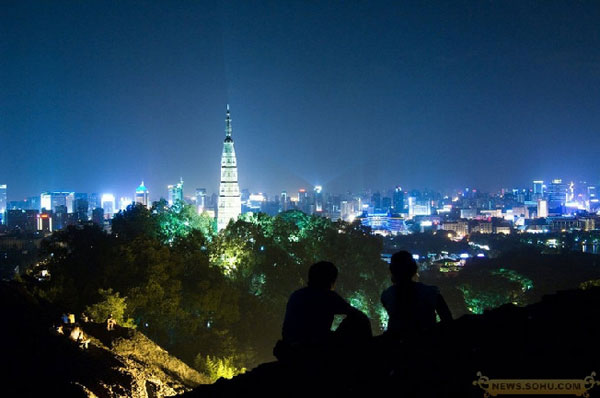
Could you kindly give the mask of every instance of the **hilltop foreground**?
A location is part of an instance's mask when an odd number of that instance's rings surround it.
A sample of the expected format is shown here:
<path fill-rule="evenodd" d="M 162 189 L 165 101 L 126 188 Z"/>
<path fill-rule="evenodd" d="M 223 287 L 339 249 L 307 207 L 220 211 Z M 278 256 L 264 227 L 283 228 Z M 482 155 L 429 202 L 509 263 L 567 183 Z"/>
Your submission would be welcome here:
<path fill-rule="evenodd" d="M 50 304 L 36 299 L 17 283 L 1 282 L 0 287 L 1 315 L 3 320 L 1 345 L 3 366 L 1 396 L 8 397 L 54 396 L 59 397 L 115 397 L 150 398 L 176 395 L 208 381 L 208 379 L 171 355 L 138 331 L 117 326 L 114 331 L 107 331 L 104 324 L 88 322 L 79 324 L 90 342 L 86 350 L 65 335 L 57 335 L 51 330 L 52 325 L 59 323 L 60 312 Z"/>
<path fill-rule="evenodd" d="M 53 334 L 48 327 L 57 320 L 56 308 L 33 297 L 17 283 L 0 283 L 0 295 L 3 324 L 2 348 L 3 380 L 2 396 L 115 397 L 158 397 L 178 395 L 186 398 L 225 397 L 312 397 L 319 396 L 338 397 L 398 396 L 439 397 L 483 397 L 484 391 L 473 382 L 479 380 L 478 372 L 491 379 L 568 379 L 581 380 L 595 372 L 600 374 L 600 321 L 600 288 L 564 291 L 544 297 L 541 302 L 525 307 L 506 305 L 478 316 L 467 315 L 414 341 L 404 342 L 379 337 L 361 346 L 355 346 L 336 356 L 318 359 L 312 356 L 305 356 L 300 366 L 271 361 L 230 380 L 221 379 L 214 384 L 206 385 L 208 379 L 170 355 L 139 332 L 119 327 L 109 333 L 103 324 L 88 323 L 82 324 L 84 332 L 91 340 L 87 351 L 65 336 Z M 591 397 L 600 396 L 600 384 L 589 391 Z"/>
<path fill-rule="evenodd" d="M 525 307 L 506 305 L 480 315 L 467 315 L 416 340 L 404 342 L 380 337 L 362 347 L 353 347 L 337 358 L 330 356 L 321 360 L 308 358 L 299 366 L 276 362 L 264 364 L 249 372 L 229 380 L 220 379 L 216 384 L 200 386 L 182 396 L 186 398 L 259 396 L 264 397 L 375 397 L 379 396 L 418 397 L 483 397 L 485 392 L 475 381 L 485 381 L 476 374 L 493 379 L 564 379 L 583 380 L 595 372 L 600 374 L 600 321 L 600 287 L 586 290 L 571 290 L 544 297 L 541 302 Z M 588 379 L 589 397 L 600 396 L 600 383 L 597 378 Z"/>

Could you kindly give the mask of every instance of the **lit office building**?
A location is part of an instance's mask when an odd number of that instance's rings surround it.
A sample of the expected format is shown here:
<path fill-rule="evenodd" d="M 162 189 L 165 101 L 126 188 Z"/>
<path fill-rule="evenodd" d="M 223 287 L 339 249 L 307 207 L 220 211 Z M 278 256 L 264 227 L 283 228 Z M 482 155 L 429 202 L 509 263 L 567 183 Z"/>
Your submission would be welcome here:
<path fill-rule="evenodd" d="M 145 186 L 143 180 L 140 185 L 137 188 L 135 192 L 135 203 L 139 203 L 146 207 L 149 207 L 149 191 Z"/>
<path fill-rule="evenodd" d="M 7 200 L 7 184 L 0 184 L 0 223 L 2 224 L 6 224 L 6 220 Z"/>
<path fill-rule="evenodd" d="M 133 203 L 132 199 L 129 197 L 121 197 L 119 201 L 119 210 L 123 211 L 127 210 L 127 207 Z"/>
<path fill-rule="evenodd" d="M 314 192 L 315 208 L 315 212 L 319 212 L 319 213 L 323 211 L 323 201 L 322 186 L 318 185 L 314 187 Z"/>
<path fill-rule="evenodd" d="M 197 210 L 199 214 L 202 213 L 207 210 L 207 195 L 206 188 L 197 188 L 196 191 L 196 202 Z"/>
<path fill-rule="evenodd" d="M 45 209 L 55 211 L 58 206 L 65 206 L 67 210 L 67 213 L 73 213 L 74 208 L 75 194 L 74 192 L 43 192 L 40 197 L 40 202 L 41 210 Z"/>
<path fill-rule="evenodd" d="M 101 207 L 103 210 L 105 219 L 112 219 L 116 209 L 116 205 L 115 198 L 113 194 L 103 194 L 101 200 Z"/>
<path fill-rule="evenodd" d="M 414 197 L 409 197 L 409 217 L 411 218 L 415 216 L 426 216 L 431 215 L 431 202 L 428 200 L 418 200 Z"/>
<path fill-rule="evenodd" d="M 537 213 L 537 217 L 540 218 L 544 218 L 548 217 L 548 202 L 545 200 L 540 199 L 539 201 L 538 199 Z"/>
<path fill-rule="evenodd" d="M 184 202 L 183 189 L 183 180 L 184 179 L 180 178 L 180 182 L 174 185 L 169 185 L 168 188 L 168 202 L 169 206 L 171 206 L 178 201 Z"/>

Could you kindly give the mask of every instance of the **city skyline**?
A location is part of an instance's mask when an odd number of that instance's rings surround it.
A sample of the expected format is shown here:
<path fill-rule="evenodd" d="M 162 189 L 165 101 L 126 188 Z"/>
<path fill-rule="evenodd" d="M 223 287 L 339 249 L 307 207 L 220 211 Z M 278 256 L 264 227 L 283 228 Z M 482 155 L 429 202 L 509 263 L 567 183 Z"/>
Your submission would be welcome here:
<path fill-rule="evenodd" d="M 257 8 L 243 2 L 211 2 L 165 6 L 162 2 L 113 3 L 109 14 L 103 2 L 73 3 L 24 1 L 2 4 L 0 24 L 7 40 L 2 63 L 0 179 L 15 197 L 25 197 L 31 192 L 75 189 L 85 192 L 129 192 L 143 179 L 154 196 L 183 176 L 187 186 L 217 191 L 223 106 L 229 102 L 236 113 L 236 142 L 241 149 L 237 160 L 245 167 L 239 183 L 257 192 L 275 192 L 319 185 L 331 192 L 400 185 L 446 189 L 473 185 L 487 191 L 509 185 L 525 186 L 531 178 L 549 179 L 559 177 L 596 183 L 600 172 L 595 149 L 600 143 L 599 97 L 600 29 L 600 4 L 589 2 L 544 4 L 528 3 L 463 2 L 455 5 L 400 4 L 389 2 L 311 4 L 267 1 Z"/>

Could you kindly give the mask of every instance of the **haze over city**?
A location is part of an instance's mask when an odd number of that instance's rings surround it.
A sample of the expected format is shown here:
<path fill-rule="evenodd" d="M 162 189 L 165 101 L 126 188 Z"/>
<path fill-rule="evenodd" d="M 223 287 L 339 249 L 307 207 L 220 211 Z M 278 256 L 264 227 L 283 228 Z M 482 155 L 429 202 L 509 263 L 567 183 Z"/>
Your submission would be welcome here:
<path fill-rule="evenodd" d="M 273 194 L 321 185 L 330 193 L 401 186 L 440 189 L 472 187 L 493 191 L 503 187 L 529 187 L 532 179 L 560 178 L 598 183 L 597 149 L 600 142 L 600 24 L 600 4 L 586 1 L 543 4 L 532 2 L 453 2 L 452 6 L 390 2 L 307 3 L 278 1 L 257 3 L 224 1 L 171 3 L 151 2 L 4 2 L 0 22 L 3 38 L 0 84 L 1 179 L 14 199 L 49 190 L 131 193 L 143 178 L 154 199 L 166 195 L 166 187 L 183 177 L 187 187 L 217 191 L 226 104 L 231 105 L 241 188 Z"/>

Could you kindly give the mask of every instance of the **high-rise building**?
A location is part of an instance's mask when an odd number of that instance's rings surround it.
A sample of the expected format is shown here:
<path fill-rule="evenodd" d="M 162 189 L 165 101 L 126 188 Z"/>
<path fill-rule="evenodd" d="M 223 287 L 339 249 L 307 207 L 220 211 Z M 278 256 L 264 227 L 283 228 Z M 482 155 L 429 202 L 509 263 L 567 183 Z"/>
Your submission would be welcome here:
<path fill-rule="evenodd" d="M 145 186 L 143 180 L 140 185 L 137 188 L 135 192 L 135 203 L 139 203 L 146 207 L 149 207 L 149 192 Z"/>
<path fill-rule="evenodd" d="M 42 211 L 43 209 L 55 211 L 58 206 L 65 206 L 67 209 L 67 213 L 73 213 L 75 197 L 75 192 L 43 192 L 40 197 L 40 204 Z"/>
<path fill-rule="evenodd" d="M 381 213 L 382 211 L 381 206 L 382 208 L 381 197 L 381 196 L 380 192 L 375 192 L 371 197 L 371 204 L 373 208 L 373 212 L 376 213 Z"/>
<path fill-rule="evenodd" d="M 288 210 L 288 204 L 289 200 L 288 198 L 287 191 L 283 190 L 280 195 L 280 211 L 284 212 Z"/>
<path fill-rule="evenodd" d="M 566 183 L 563 183 L 562 179 L 553 179 L 548 189 L 548 205 L 550 213 L 561 213 L 561 208 L 566 205 L 567 198 L 567 194 L 568 188 Z"/>
<path fill-rule="evenodd" d="M 105 219 L 111 219 L 116 211 L 116 207 L 115 198 L 113 194 L 103 194 L 102 196 L 101 203 L 101 207 L 103 210 Z"/>
<path fill-rule="evenodd" d="M 540 199 L 539 201 L 538 199 L 537 213 L 537 217 L 540 218 L 544 218 L 548 217 L 548 203 L 546 200 Z"/>
<path fill-rule="evenodd" d="M 179 201 L 183 202 L 184 198 L 183 193 L 183 180 L 184 179 L 180 178 L 180 182 L 174 185 L 169 185 L 168 188 L 168 204 L 171 206 L 177 202 L 178 201 Z"/>
<path fill-rule="evenodd" d="M 199 214 L 207 210 L 207 195 L 206 188 L 197 188 L 196 191 L 196 202 L 197 210 Z"/>
<path fill-rule="evenodd" d="M 0 223 L 2 224 L 6 224 L 6 220 L 7 200 L 7 184 L 0 184 Z"/>
<path fill-rule="evenodd" d="M 318 185 L 314 187 L 314 194 L 315 208 L 315 212 L 319 213 L 323 211 L 323 201 L 322 186 Z"/>
<path fill-rule="evenodd" d="M 46 233 L 52 232 L 54 230 L 53 225 L 53 219 L 52 212 L 49 210 L 43 210 L 40 215 L 39 213 L 37 216 L 37 230 Z"/>
<path fill-rule="evenodd" d="M 33 233 L 37 231 L 37 222 L 38 210 L 8 210 L 6 213 L 7 225 L 10 230 L 17 230 L 29 233 Z"/>
<path fill-rule="evenodd" d="M 237 219 L 241 213 L 241 200 L 238 179 L 238 174 L 236 157 L 234 147 L 234 142 L 232 138 L 232 131 L 229 105 L 227 105 L 226 120 L 226 126 L 225 130 L 226 136 L 224 140 L 221 163 L 221 174 L 219 194 L 217 214 L 217 228 L 219 231 L 226 227 L 231 219 Z"/>
<path fill-rule="evenodd" d="M 98 225 L 103 226 L 104 222 L 104 211 L 101 207 L 97 207 L 92 210 L 92 222 Z"/>
<path fill-rule="evenodd" d="M 97 208 L 101 208 L 101 204 L 100 197 L 98 193 L 91 193 L 89 196 L 88 200 L 89 204 L 89 208 L 90 212 Z"/>
<path fill-rule="evenodd" d="M 431 202 L 428 200 L 418 199 L 414 197 L 409 197 L 408 201 L 409 203 L 409 217 L 411 218 L 415 216 L 426 215 L 431 215 Z"/>
<path fill-rule="evenodd" d="M 87 193 L 75 193 L 75 199 L 73 207 L 74 207 L 73 214 L 74 212 L 74 218 L 79 222 L 83 222 L 88 221 L 89 217 L 89 204 L 88 197 Z"/>
<path fill-rule="evenodd" d="M 134 203 L 134 201 L 129 197 L 121 197 L 119 200 L 119 210 L 122 211 L 126 211 L 128 206 Z"/>
<path fill-rule="evenodd" d="M 533 197 L 535 200 L 540 199 L 542 198 L 545 192 L 544 191 L 544 181 L 542 180 L 534 180 L 533 183 Z"/>
<path fill-rule="evenodd" d="M 404 192 L 403 192 L 401 187 L 397 186 L 394 190 L 393 197 L 393 201 L 392 205 L 394 210 L 394 213 L 400 213 L 403 211 L 404 207 Z"/>

